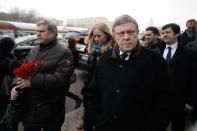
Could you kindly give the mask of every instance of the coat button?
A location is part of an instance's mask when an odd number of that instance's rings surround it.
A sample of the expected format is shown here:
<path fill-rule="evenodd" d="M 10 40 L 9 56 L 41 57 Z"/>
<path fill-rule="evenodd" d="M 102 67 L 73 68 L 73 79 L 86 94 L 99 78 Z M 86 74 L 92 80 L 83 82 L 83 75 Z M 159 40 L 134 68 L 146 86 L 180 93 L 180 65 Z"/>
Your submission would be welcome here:
<path fill-rule="evenodd" d="M 119 93 L 121 91 L 118 89 L 117 88 L 116 93 Z"/>
<path fill-rule="evenodd" d="M 113 119 L 117 119 L 117 115 L 115 113 L 113 116 Z"/>

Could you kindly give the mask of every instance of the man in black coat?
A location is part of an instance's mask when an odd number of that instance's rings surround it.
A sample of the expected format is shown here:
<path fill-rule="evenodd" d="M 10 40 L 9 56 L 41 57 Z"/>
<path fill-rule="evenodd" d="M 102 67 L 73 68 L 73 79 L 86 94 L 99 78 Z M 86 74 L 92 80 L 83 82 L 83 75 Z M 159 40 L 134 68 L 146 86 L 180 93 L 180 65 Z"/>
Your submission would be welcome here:
<path fill-rule="evenodd" d="M 0 120 L 1 122 L 2 118 L 6 111 L 7 106 L 10 102 L 10 93 L 11 87 L 8 87 L 11 86 L 11 80 L 6 82 L 3 80 L 7 80 L 9 79 L 5 79 L 5 75 L 6 76 L 12 79 L 13 75 L 12 73 L 15 68 L 20 65 L 20 62 L 16 60 L 11 52 L 15 45 L 15 43 L 13 39 L 11 37 L 7 36 L 1 36 L 0 39 Z M 15 120 L 11 128 L 7 127 L 6 124 L 8 123 L 0 123 L 0 131 L 17 131 L 18 129 L 18 124 Z M 4 87 L 3 82 L 4 82 L 9 85 Z"/>
<path fill-rule="evenodd" d="M 50 20 L 45 19 L 38 22 L 37 27 L 37 36 L 39 45 L 32 49 L 25 60 L 26 62 L 31 61 L 40 60 L 42 65 L 34 75 L 27 79 L 20 78 L 17 83 L 18 85 L 13 88 L 11 92 L 11 99 L 14 100 L 18 97 L 18 95 L 22 95 L 22 105 L 21 103 L 22 108 L 21 119 L 24 126 L 24 131 L 41 131 L 41 128 L 43 128 L 43 131 L 61 131 L 61 127 L 64 120 L 65 112 L 65 90 L 66 86 L 70 81 L 70 77 L 73 70 L 73 66 L 72 55 L 68 48 L 65 49 L 62 45 L 57 42 L 57 26 Z M 16 90 L 17 87 L 24 91 L 20 94 Z"/>
<path fill-rule="evenodd" d="M 151 27 L 147 27 L 145 31 L 144 44 L 144 46 L 150 49 L 151 49 L 156 52 L 160 54 L 161 54 L 159 48 L 157 47 L 161 46 L 159 45 L 163 43 L 163 41 L 160 37 L 159 39 L 160 34 L 158 29 L 156 27 L 150 26 Z"/>
<path fill-rule="evenodd" d="M 141 47 L 138 41 L 138 33 L 139 35 L 138 25 L 135 19 L 134 19 L 128 15 L 123 15 L 116 18 L 112 27 L 113 33 L 117 42 L 117 43 L 112 50 L 105 53 L 100 57 L 96 66 L 96 71 L 93 79 L 88 88 L 88 107 L 90 115 L 94 122 L 96 131 L 119 131 L 123 130 L 142 131 L 165 131 L 168 121 L 168 117 L 173 100 L 172 85 L 170 76 L 167 65 L 164 59 L 158 54 L 143 47 Z"/>
<path fill-rule="evenodd" d="M 162 54 L 168 63 L 173 77 L 174 84 L 176 95 L 176 105 L 172 108 L 174 108 L 172 113 L 171 116 L 172 127 L 172 131 L 185 131 L 185 111 L 188 112 L 192 112 L 193 110 L 193 103 L 191 100 L 192 97 L 191 90 L 196 88 L 197 86 L 196 82 L 197 80 L 197 56 L 196 52 L 187 47 L 186 47 L 181 43 L 179 39 L 180 35 L 180 28 L 177 24 L 173 23 L 165 24 L 162 28 L 162 37 L 166 44 L 163 44 L 160 48 Z"/>
<path fill-rule="evenodd" d="M 181 40 L 181 44 L 185 45 L 189 44 L 195 40 L 195 31 L 197 30 L 196 27 L 197 29 L 197 24 L 195 19 L 189 19 L 188 21 L 187 19 L 186 26 L 187 28 L 183 33 L 180 38 Z"/>

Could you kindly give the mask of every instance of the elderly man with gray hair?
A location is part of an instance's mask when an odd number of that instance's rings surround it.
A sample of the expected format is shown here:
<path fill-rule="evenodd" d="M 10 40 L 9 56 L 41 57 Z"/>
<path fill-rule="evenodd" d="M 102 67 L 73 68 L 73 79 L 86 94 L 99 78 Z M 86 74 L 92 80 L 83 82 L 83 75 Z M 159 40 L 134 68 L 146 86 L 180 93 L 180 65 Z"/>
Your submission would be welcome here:
<path fill-rule="evenodd" d="M 92 119 L 95 125 L 95 131 L 121 131 L 125 130 L 140 131 L 165 131 L 168 121 L 169 112 L 174 100 L 171 80 L 167 65 L 164 59 L 160 55 L 141 46 L 140 45 L 138 39 L 139 30 L 137 21 L 128 15 L 122 15 L 115 19 L 112 29 L 115 38 L 117 42 L 111 51 L 106 52 L 99 58 L 93 80 L 90 84 L 88 90 L 88 108 Z"/>

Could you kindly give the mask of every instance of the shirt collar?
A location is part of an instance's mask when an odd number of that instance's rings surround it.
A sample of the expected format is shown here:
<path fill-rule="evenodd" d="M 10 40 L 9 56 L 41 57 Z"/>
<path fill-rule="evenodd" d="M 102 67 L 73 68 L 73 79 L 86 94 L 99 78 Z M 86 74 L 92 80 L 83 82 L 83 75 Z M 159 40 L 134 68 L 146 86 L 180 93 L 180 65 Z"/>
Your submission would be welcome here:
<path fill-rule="evenodd" d="M 141 49 L 142 48 L 139 42 L 139 40 L 137 44 L 137 45 L 133 51 L 132 49 L 131 53 L 130 51 L 128 56 L 132 55 L 133 58 L 136 58 L 140 55 Z M 118 44 L 115 44 L 112 51 L 112 58 L 116 58 L 115 59 L 119 57 L 121 55 L 120 52 L 121 54 Z"/>
<path fill-rule="evenodd" d="M 121 56 L 123 53 L 119 48 L 120 54 Z M 128 57 L 131 53 L 129 53 L 131 52 L 127 53 Z"/>
<path fill-rule="evenodd" d="M 166 48 L 170 47 L 174 50 L 176 50 L 178 46 L 178 42 L 175 42 L 175 43 L 168 45 L 170 44 L 166 44 Z"/>

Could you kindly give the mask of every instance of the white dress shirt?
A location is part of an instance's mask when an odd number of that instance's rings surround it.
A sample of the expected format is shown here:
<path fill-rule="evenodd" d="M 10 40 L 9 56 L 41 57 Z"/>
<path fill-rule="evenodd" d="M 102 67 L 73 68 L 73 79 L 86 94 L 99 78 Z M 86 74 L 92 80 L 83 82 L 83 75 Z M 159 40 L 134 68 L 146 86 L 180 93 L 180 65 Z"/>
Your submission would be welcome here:
<path fill-rule="evenodd" d="M 172 58 L 174 54 L 177 49 L 178 45 L 178 42 L 175 43 L 170 45 L 166 44 L 166 48 L 164 50 L 163 54 L 163 58 L 165 58 L 166 59 L 168 51 L 169 51 L 168 47 L 171 47 L 171 58 Z"/>
<path fill-rule="evenodd" d="M 129 60 L 129 57 L 131 53 L 127 53 L 127 58 L 126 56 L 125 60 Z M 120 55 L 124 54 L 123 53 L 120 49 Z"/>

